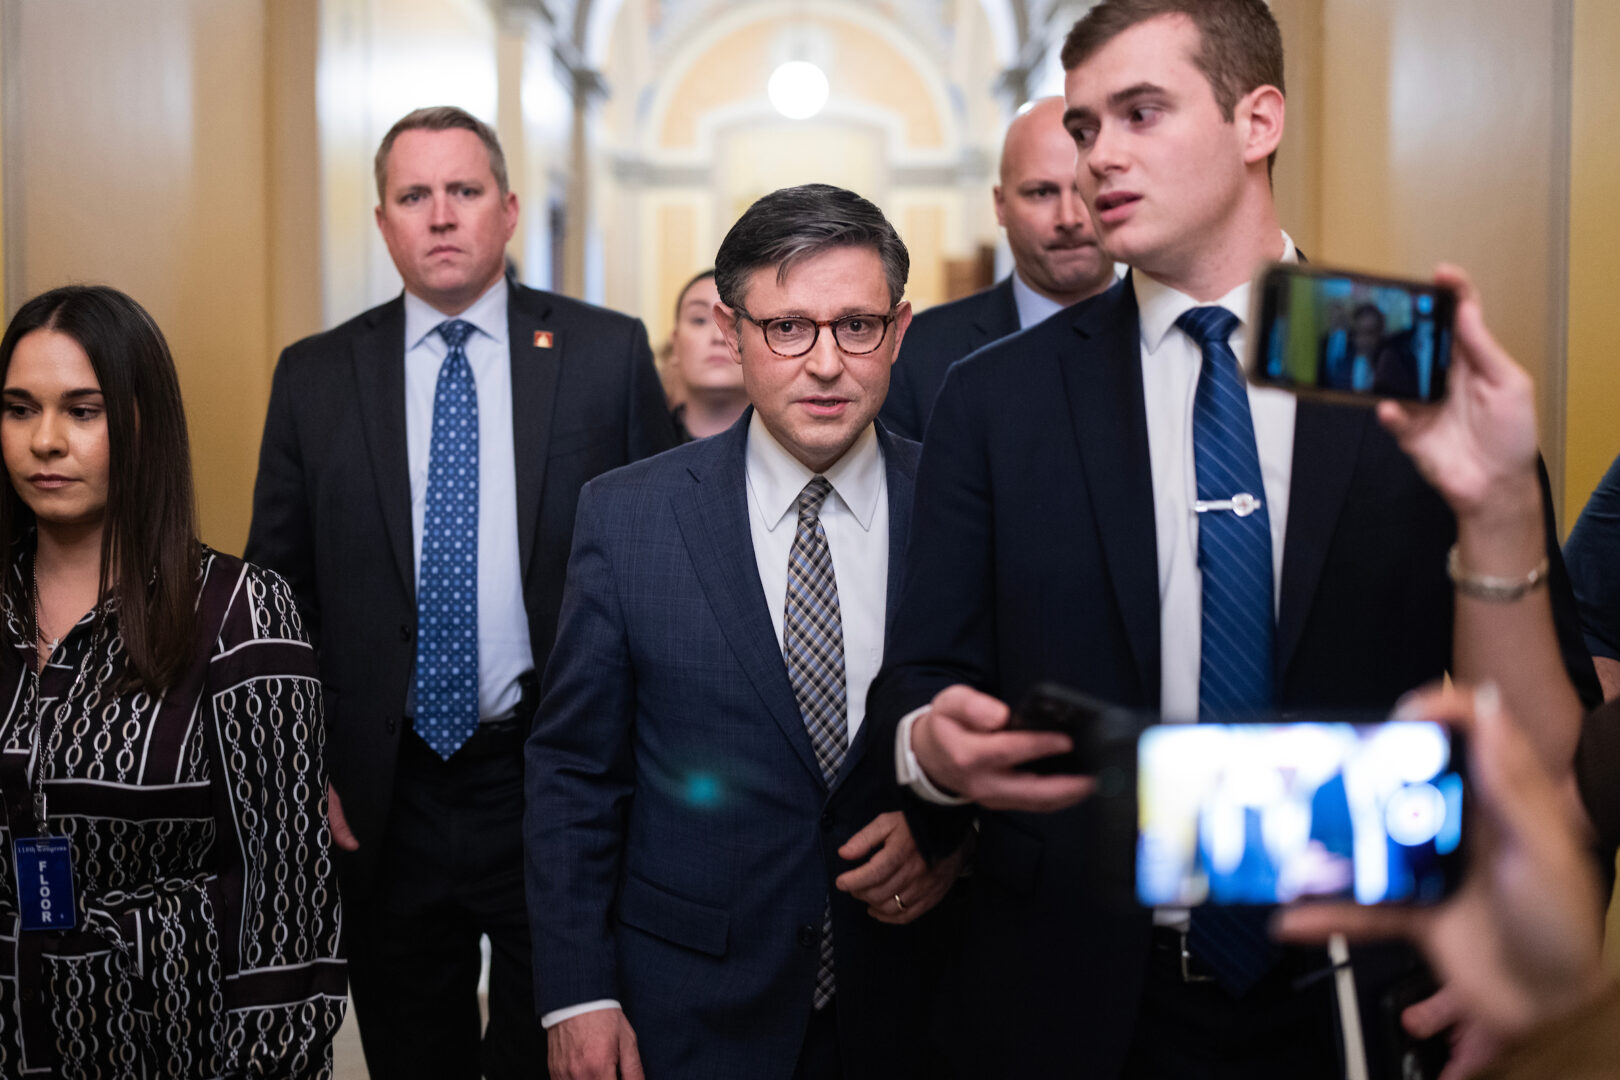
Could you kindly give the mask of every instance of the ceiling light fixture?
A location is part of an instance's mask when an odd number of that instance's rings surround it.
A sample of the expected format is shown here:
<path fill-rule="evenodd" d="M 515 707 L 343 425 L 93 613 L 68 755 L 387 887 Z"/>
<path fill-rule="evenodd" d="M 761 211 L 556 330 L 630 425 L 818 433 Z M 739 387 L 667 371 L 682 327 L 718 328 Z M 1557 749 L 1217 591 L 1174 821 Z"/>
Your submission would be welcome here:
<path fill-rule="evenodd" d="M 784 116 L 791 119 L 807 119 L 819 113 L 828 100 L 830 89 L 827 77 L 820 67 L 807 61 L 795 60 L 780 64 L 771 75 L 767 85 L 767 96 L 773 107 Z"/>

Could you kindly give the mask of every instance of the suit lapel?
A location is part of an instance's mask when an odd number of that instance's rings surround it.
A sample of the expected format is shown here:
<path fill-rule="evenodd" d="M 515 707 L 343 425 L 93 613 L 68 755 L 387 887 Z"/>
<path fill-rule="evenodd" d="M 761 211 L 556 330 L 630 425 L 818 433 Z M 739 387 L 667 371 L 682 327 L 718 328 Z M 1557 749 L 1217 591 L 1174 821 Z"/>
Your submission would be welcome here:
<path fill-rule="evenodd" d="M 708 453 L 689 469 L 693 483 L 671 497 L 673 511 L 699 580 L 730 647 L 773 718 L 806 769 L 818 783 L 825 783 L 790 683 L 781 649 L 757 571 L 747 504 L 745 455 L 751 410 L 734 427 L 703 444 Z"/>
<path fill-rule="evenodd" d="M 975 343 L 977 347 L 1013 333 L 1020 329 L 1019 315 L 1010 275 L 995 287 L 990 303 L 984 305 L 978 318 L 974 319 L 974 325 L 980 336 Z"/>
<path fill-rule="evenodd" d="M 362 422 L 388 540 L 407 596 L 415 597 L 415 564 L 411 525 L 411 500 L 405 412 L 404 331 L 404 306 L 401 298 L 381 308 L 369 332 L 355 339 L 352 356 Z"/>
<path fill-rule="evenodd" d="M 1275 671 L 1279 688 L 1297 648 L 1372 413 L 1371 409 L 1333 405 L 1302 399 L 1297 405 L 1288 516 L 1281 581 Z"/>
<path fill-rule="evenodd" d="M 896 447 L 896 439 L 879 424 L 877 431 L 884 454 L 889 510 L 889 547 L 885 618 L 885 638 L 892 627 L 900 599 L 915 489 L 916 463 L 915 452 L 904 456 Z"/>
<path fill-rule="evenodd" d="M 1160 605 L 1151 465 L 1143 395 L 1140 338 L 1134 290 L 1129 285 L 1105 293 L 1074 311 L 1070 321 L 1076 338 L 1059 358 L 1096 524 L 1120 613 L 1136 664 L 1143 702 L 1158 703 L 1160 691 Z"/>
<path fill-rule="evenodd" d="M 915 486 L 916 452 L 906 453 L 896 446 L 896 440 L 880 423 L 877 431 L 884 458 L 889 518 L 888 561 L 885 613 L 885 652 L 888 633 L 892 628 L 901 593 Z M 863 722 L 851 743 L 843 765 L 834 780 L 829 794 L 836 793 L 864 755 L 872 723 Z"/>
<path fill-rule="evenodd" d="M 514 454 L 520 565 L 526 581 L 534 552 L 558 374 L 564 349 L 568 347 L 567 335 L 550 325 L 551 305 L 545 294 L 509 284 L 508 299 L 508 324 L 511 365 Z"/>

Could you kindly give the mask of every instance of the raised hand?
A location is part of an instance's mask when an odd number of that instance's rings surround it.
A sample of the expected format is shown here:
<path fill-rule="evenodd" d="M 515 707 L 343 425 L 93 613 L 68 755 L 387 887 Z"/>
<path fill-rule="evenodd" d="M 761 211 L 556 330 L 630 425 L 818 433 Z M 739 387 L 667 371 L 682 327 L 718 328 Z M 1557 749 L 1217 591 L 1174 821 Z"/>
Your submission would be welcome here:
<path fill-rule="evenodd" d="M 1526 504 L 1539 513 L 1539 492 L 1536 473 L 1537 449 L 1536 404 L 1532 379 L 1497 342 L 1486 327 L 1477 291 L 1462 269 L 1444 264 L 1436 269 L 1435 282 L 1453 289 L 1457 295 L 1456 328 L 1447 400 L 1433 406 L 1387 401 L 1380 403 L 1377 415 L 1461 519 L 1488 515 L 1497 510 L 1521 511 Z"/>

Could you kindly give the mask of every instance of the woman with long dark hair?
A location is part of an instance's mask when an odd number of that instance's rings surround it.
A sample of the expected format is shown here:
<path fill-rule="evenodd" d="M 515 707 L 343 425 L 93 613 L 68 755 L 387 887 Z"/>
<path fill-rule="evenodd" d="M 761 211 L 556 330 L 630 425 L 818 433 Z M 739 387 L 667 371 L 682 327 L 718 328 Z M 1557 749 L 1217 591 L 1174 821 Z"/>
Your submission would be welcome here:
<path fill-rule="evenodd" d="M 212 1077 L 228 1076 L 325 1077 L 331 1072 L 331 1038 L 343 1018 L 345 979 L 338 953 L 339 917 L 324 804 L 323 719 L 316 663 L 289 587 L 278 576 L 209 549 L 198 541 L 186 426 L 175 368 L 162 334 L 141 306 L 112 288 L 75 286 L 53 290 L 23 305 L 0 340 L 0 442 L 9 482 L 0 499 L 0 755 L 0 1075 Z"/>

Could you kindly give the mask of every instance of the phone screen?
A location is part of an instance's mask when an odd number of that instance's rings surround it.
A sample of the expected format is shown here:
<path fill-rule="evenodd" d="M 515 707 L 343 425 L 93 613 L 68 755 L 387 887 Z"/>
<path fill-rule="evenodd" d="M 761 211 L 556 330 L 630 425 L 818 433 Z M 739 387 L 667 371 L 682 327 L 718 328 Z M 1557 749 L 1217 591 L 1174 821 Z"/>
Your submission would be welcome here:
<path fill-rule="evenodd" d="M 1436 285 L 1282 264 L 1270 267 L 1261 279 L 1251 378 L 1287 389 L 1356 398 L 1394 398 L 1428 403 L 1444 399 L 1451 360 L 1454 296 Z"/>
<path fill-rule="evenodd" d="M 1138 748 L 1137 895 L 1143 905 L 1184 907 L 1200 904 L 1277 904 L 1305 897 L 1335 897 L 1365 904 L 1438 901 L 1449 892 L 1461 876 L 1464 789 L 1459 737 L 1442 725 L 1425 722 L 1346 723 L 1306 722 L 1254 724 L 1161 724 L 1143 731 Z"/>

